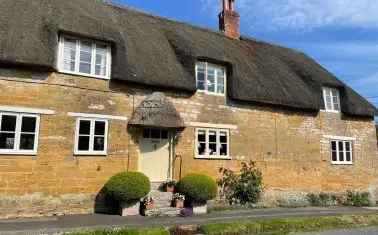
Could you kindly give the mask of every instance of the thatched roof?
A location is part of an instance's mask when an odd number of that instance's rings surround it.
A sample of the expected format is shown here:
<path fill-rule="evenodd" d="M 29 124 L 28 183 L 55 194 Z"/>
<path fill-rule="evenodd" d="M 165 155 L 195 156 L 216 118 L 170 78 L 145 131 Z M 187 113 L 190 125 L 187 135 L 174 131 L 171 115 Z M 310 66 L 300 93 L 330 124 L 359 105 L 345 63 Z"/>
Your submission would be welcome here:
<path fill-rule="evenodd" d="M 184 122 L 180 115 L 176 110 L 173 104 L 166 98 L 164 94 L 159 92 L 156 92 L 144 99 L 141 103 L 136 109 L 133 114 L 128 124 L 132 126 L 145 126 L 149 127 L 172 128 L 184 128 L 185 126 Z"/>
<path fill-rule="evenodd" d="M 228 97 L 235 100 L 268 104 L 311 110 L 323 109 L 321 87 L 326 85 L 340 88 L 343 99 L 342 110 L 345 114 L 372 117 L 377 110 L 374 106 L 360 96 L 313 60 L 300 52 L 244 37 L 239 40 L 233 40 L 226 37 L 221 33 L 153 16 L 133 10 L 110 5 L 97 0 L 0 0 L 0 61 L 4 64 L 23 64 L 50 70 L 56 70 L 56 54 L 58 33 L 69 33 L 111 42 L 113 58 L 112 79 L 165 88 L 195 92 L 196 88 L 194 65 L 197 60 L 204 59 L 224 64 L 228 67 Z"/>

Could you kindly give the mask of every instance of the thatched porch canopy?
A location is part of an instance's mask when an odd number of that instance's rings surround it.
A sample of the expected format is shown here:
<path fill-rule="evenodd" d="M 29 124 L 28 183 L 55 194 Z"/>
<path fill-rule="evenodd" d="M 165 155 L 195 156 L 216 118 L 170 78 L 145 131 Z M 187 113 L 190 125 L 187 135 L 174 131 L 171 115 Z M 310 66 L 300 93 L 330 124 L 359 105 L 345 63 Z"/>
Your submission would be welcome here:
<path fill-rule="evenodd" d="M 131 126 L 138 126 L 142 127 L 145 126 L 149 127 L 170 128 L 184 128 L 185 126 L 184 122 L 180 115 L 174 106 L 167 98 L 164 94 L 159 92 L 155 92 L 144 100 L 136 109 L 133 114 L 128 124 Z"/>

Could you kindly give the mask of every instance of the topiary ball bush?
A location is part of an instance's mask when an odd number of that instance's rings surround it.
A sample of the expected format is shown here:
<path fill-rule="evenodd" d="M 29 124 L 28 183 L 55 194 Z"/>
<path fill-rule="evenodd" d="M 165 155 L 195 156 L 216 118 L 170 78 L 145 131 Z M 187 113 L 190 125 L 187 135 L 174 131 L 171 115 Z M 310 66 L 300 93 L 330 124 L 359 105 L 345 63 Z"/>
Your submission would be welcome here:
<path fill-rule="evenodd" d="M 128 203 L 135 202 L 146 196 L 150 191 L 151 187 L 149 178 L 142 173 L 138 172 L 124 172 L 115 175 L 105 184 L 104 189 L 104 193 L 109 199 L 114 200 L 120 203 Z"/>
<path fill-rule="evenodd" d="M 207 201 L 215 198 L 217 194 L 217 190 L 218 190 L 216 182 L 210 177 L 205 175 L 197 174 L 190 174 L 183 178 L 178 182 L 176 187 L 178 192 L 184 195 L 190 200 L 196 202 L 201 202 L 205 203 Z"/>

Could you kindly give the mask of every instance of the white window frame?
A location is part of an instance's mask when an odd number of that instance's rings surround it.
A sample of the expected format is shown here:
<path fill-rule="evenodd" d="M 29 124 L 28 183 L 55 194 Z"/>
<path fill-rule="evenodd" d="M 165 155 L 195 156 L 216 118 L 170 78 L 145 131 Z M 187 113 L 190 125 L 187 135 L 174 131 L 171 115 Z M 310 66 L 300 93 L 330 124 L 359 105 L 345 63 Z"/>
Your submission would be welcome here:
<path fill-rule="evenodd" d="M 338 89 L 329 87 L 323 87 L 322 91 L 323 93 L 324 107 L 325 105 L 324 111 L 329 112 L 336 113 L 340 113 L 341 109 L 341 102 L 340 93 Z M 330 110 L 327 106 L 327 104 L 326 93 L 330 91 L 331 93 L 331 104 L 332 108 Z M 333 97 L 336 96 L 338 100 L 337 103 L 334 102 Z M 335 107 L 337 104 L 339 108 L 339 110 L 338 111 Z"/>
<path fill-rule="evenodd" d="M 15 138 L 14 149 L 0 149 L 0 155 L 37 155 L 38 149 L 39 135 L 40 121 L 40 117 L 39 115 L 24 113 L 4 112 L 0 112 L 0 129 L 1 131 L 2 119 L 3 115 L 7 115 L 16 116 L 16 121 Z M 34 144 L 34 149 L 32 150 L 20 150 L 20 144 L 21 134 L 24 132 L 21 132 L 21 128 L 22 120 L 23 117 L 31 117 L 36 118 L 36 128 L 35 133 L 32 133 L 35 135 Z"/>
<path fill-rule="evenodd" d="M 353 156 L 354 147 L 353 145 L 354 143 L 350 138 L 346 139 L 342 139 L 338 138 L 336 139 L 330 139 L 330 151 L 331 163 L 334 165 L 353 165 Z M 336 147 L 337 161 L 333 161 L 332 154 L 333 150 L 332 149 L 332 142 L 336 142 Z M 344 160 L 342 161 L 340 161 L 340 153 L 339 144 L 340 142 L 343 143 L 343 151 Z M 350 152 L 351 160 L 349 161 L 346 160 L 346 153 L 349 152 Z M 350 151 L 346 151 L 346 145 L 347 141 L 350 145 Z"/>
<path fill-rule="evenodd" d="M 221 66 L 216 64 L 210 63 L 203 61 L 197 61 L 195 67 L 196 79 L 196 83 L 197 91 L 202 93 L 219 96 L 226 96 L 227 90 L 227 70 L 225 66 Z M 212 92 L 208 91 L 207 84 L 209 83 L 207 82 L 208 76 L 208 67 L 210 66 L 215 68 L 219 68 L 224 70 L 224 93 Z M 205 65 L 205 90 L 199 90 L 198 87 L 198 67 L 201 63 Z M 218 75 L 216 71 L 215 73 L 215 88 L 217 91 L 218 87 Z"/>
<path fill-rule="evenodd" d="M 76 120 L 75 141 L 74 153 L 75 155 L 94 156 L 105 156 L 107 155 L 108 143 L 108 132 L 109 124 L 107 119 L 89 118 L 77 118 Z M 90 136 L 89 143 L 89 151 L 80 151 L 78 150 L 79 144 L 79 140 L 80 132 L 79 134 L 80 126 L 80 121 L 90 121 L 90 131 L 89 138 Z M 104 144 L 104 150 L 102 151 L 95 151 L 93 150 L 94 146 L 95 130 L 95 123 L 96 121 L 105 122 Z"/>
<path fill-rule="evenodd" d="M 198 159 L 216 159 L 231 160 L 230 153 L 230 130 L 226 129 L 203 128 L 196 128 L 195 133 L 195 158 Z M 213 131 L 217 133 L 217 153 L 216 155 L 212 155 L 208 154 L 209 150 L 209 132 L 210 132 Z M 198 133 L 201 131 L 205 131 L 206 135 L 206 151 L 205 149 L 206 154 L 204 155 L 199 155 L 198 150 L 198 143 L 199 145 L 198 137 Z M 219 152 L 221 143 L 220 142 L 220 132 L 226 132 L 227 134 L 227 155 L 223 156 L 221 156 Z"/>
<path fill-rule="evenodd" d="M 100 79 L 109 80 L 111 76 L 111 66 L 112 62 L 111 51 L 111 47 L 109 43 L 103 42 L 97 42 L 94 40 L 63 35 L 61 35 L 59 39 L 58 60 L 58 71 L 62 73 L 77 75 L 88 77 L 98 78 Z M 79 72 L 80 58 L 80 45 L 83 40 L 87 41 L 92 43 L 92 49 L 91 72 L 90 74 Z M 76 43 L 75 69 L 75 71 L 72 71 L 64 69 L 64 44 L 66 39 L 70 39 L 77 40 Z M 97 75 L 95 74 L 96 52 L 96 46 L 98 43 L 107 45 L 107 55 L 106 74 L 105 76 Z"/>

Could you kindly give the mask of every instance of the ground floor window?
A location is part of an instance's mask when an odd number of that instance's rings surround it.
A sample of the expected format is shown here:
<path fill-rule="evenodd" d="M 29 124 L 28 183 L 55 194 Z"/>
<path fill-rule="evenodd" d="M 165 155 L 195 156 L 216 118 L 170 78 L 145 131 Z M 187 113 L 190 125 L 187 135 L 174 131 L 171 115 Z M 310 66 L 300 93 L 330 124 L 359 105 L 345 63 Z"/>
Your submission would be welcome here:
<path fill-rule="evenodd" d="M 80 155 L 107 155 L 107 142 L 108 124 L 108 120 L 95 119 L 79 118 L 77 121 L 76 131 L 75 150 L 75 154 Z"/>
<path fill-rule="evenodd" d="M 229 158 L 229 130 L 218 129 L 214 129 L 198 128 L 196 131 L 196 158 Z"/>
<path fill-rule="evenodd" d="M 0 154 L 37 154 L 38 139 L 39 125 L 40 118 L 38 115 L 24 114 L 10 113 L 6 113 L 2 112 L 0 115 Z"/>
<path fill-rule="evenodd" d="M 341 140 L 331 140 L 331 153 L 332 163 L 335 164 L 352 164 L 353 162 L 353 142 L 348 140 L 349 141 Z"/>

